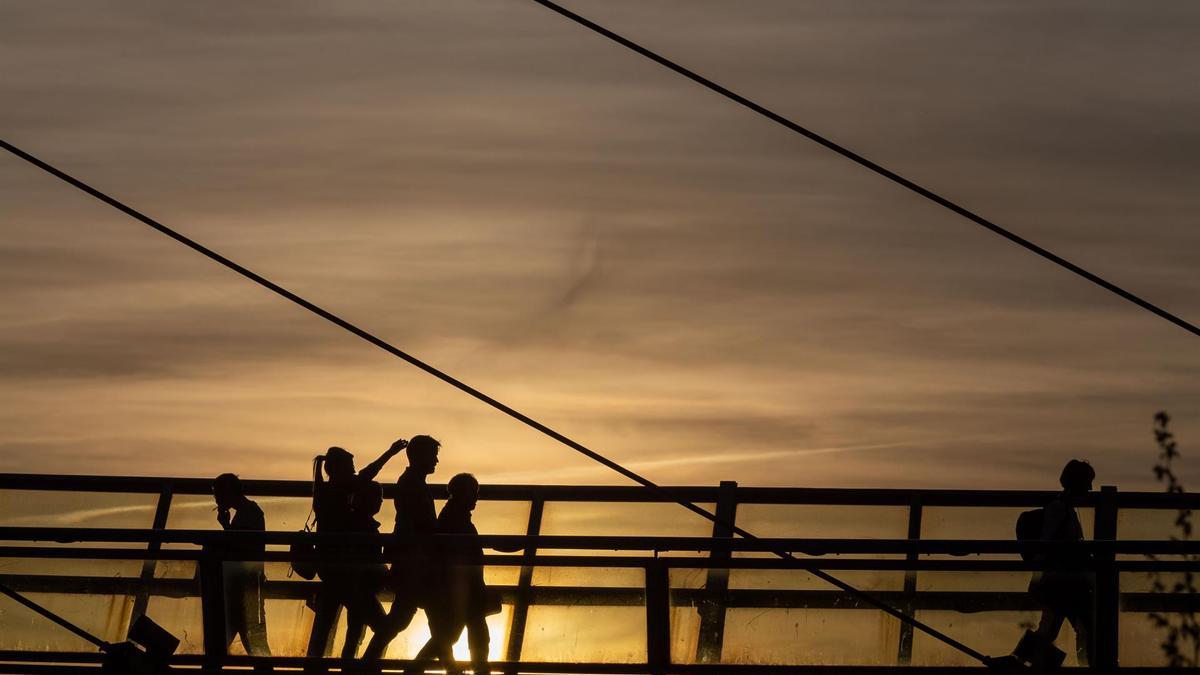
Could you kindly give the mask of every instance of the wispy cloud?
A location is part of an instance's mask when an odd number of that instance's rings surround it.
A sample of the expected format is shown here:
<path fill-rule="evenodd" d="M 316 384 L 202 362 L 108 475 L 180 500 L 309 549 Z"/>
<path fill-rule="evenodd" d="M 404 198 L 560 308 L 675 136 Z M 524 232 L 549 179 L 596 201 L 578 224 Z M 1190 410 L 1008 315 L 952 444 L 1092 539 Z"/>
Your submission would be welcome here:
<path fill-rule="evenodd" d="M 778 461 L 818 455 L 853 453 L 905 448 L 924 448 L 956 442 L 963 442 L 973 439 L 960 438 L 952 440 L 942 439 L 934 441 L 905 442 L 793 449 L 755 452 L 712 452 L 700 454 L 667 457 L 659 459 L 627 462 L 626 467 L 652 478 L 650 472 L 681 467 L 692 469 L 706 465 L 772 463 Z M 496 474 L 488 477 L 496 482 L 544 482 L 548 480 L 571 480 L 600 475 L 617 476 L 609 468 L 597 465 L 588 465 L 537 471 L 520 471 Z"/>
<path fill-rule="evenodd" d="M 114 516 L 128 516 L 138 514 L 147 514 L 147 522 L 156 509 L 156 505 L 150 504 L 78 509 L 55 512 L 32 514 L 13 517 L 0 517 L 0 526 L 18 527 L 23 526 L 74 527 L 86 526 L 107 527 Z M 209 502 L 182 501 L 171 505 L 172 511 L 211 510 L 215 511 L 215 507 Z M 287 503 L 292 500 L 285 498 L 262 497 L 255 500 L 260 504 Z"/>

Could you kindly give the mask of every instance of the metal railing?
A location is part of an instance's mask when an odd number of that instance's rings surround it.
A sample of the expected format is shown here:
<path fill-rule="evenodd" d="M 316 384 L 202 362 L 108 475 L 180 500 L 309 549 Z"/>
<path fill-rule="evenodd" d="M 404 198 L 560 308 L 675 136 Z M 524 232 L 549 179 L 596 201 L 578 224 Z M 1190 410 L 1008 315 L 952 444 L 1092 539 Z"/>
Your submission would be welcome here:
<path fill-rule="evenodd" d="M 1026 592 L 920 591 L 917 582 L 921 572 L 1030 572 L 1039 567 L 1015 556 L 1023 550 L 1054 551 L 1064 546 L 1051 542 L 1025 544 L 1010 540 L 938 540 L 921 538 L 923 513 L 927 507 L 1037 507 L 1054 497 L 1050 492 L 746 488 L 723 482 L 719 487 L 670 487 L 664 496 L 640 488 L 577 486 L 482 486 L 481 502 L 518 500 L 530 504 L 524 535 L 483 535 L 484 548 L 522 552 L 486 556 L 487 566 L 518 568 L 516 583 L 497 587 L 510 610 L 504 658 L 495 669 L 509 673 L 581 672 L 646 674 L 733 671 L 830 672 L 830 666 L 774 666 L 722 663 L 727 610 L 746 608 L 870 609 L 836 590 L 735 588 L 730 585 L 730 570 L 868 570 L 904 573 L 903 588 L 872 592 L 875 596 L 906 611 L 1016 611 L 1037 609 Z M 145 610 L 150 597 L 200 597 L 203 618 L 204 654 L 177 657 L 178 665 L 215 672 L 254 664 L 255 659 L 226 655 L 223 596 L 220 592 L 223 563 L 236 557 L 211 544 L 261 542 L 268 546 L 261 560 L 287 563 L 286 545 L 305 535 L 293 532 L 255 534 L 165 529 L 174 495 L 209 495 L 210 482 L 200 479 L 73 477 L 0 474 L 0 489 L 153 494 L 159 495 L 151 529 L 0 527 L 0 558 L 143 560 L 139 578 L 29 574 L 0 576 L 5 583 L 22 592 L 111 595 L 132 597 L 134 615 Z M 907 509 L 907 539 L 732 539 L 717 526 L 710 537 L 591 536 L 549 536 L 541 534 L 546 504 L 557 502 L 635 503 L 668 501 L 675 497 L 715 504 L 722 521 L 735 522 L 738 508 L 747 504 L 893 506 Z M 1199 571 L 1195 562 L 1165 559 L 1161 556 L 1200 553 L 1200 542 L 1117 540 L 1117 521 L 1122 510 L 1197 508 L 1196 496 L 1120 492 L 1107 487 L 1091 495 L 1082 506 L 1094 509 L 1095 540 L 1076 546 L 1091 553 L 1097 579 L 1097 667 L 1107 672 L 1119 669 L 1119 633 L 1121 612 L 1196 612 L 1196 597 L 1120 591 L 1120 573 Z M 530 608 L 538 605 L 644 606 L 646 661 L 638 663 L 532 663 L 521 659 Z M 542 567 L 627 568 L 642 570 L 642 586 L 535 586 L 533 570 Z M 693 608 L 700 618 L 695 653 L 682 664 L 672 660 L 671 612 L 676 608 Z M 49 661 L 79 665 L 95 660 L 84 654 L 0 652 L 0 672 L 43 672 Z M 250 496 L 306 497 L 311 486 L 304 482 L 248 480 L 243 482 Z M 314 594 L 316 583 L 297 580 L 270 580 L 263 588 L 268 598 L 301 600 Z M 155 577 L 158 562 L 166 560 L 194 561 L 201 582 Z M 670 572 L 677 569 L 704 571 L 705 581 L 699 588 L 673 587 Z M 913 632 L 901 623 L 895 663 L 907 666 L 913 655 Z M 277 657 L 270 661 L 279 668 L 312 666 L 310 659 Z M 792 561 L 759 554 L 786 549 L 804 556 Z M 345 543 L 363 543 L 373 535 L 334 536 Z M 876 672 L 893 668 L 859 666 L 853 672 Z M 334 670 L 346 664 L 330 659 L 320 663 Z M 947 672 L 908 665 L 909 672 Z M 433 485 L 435 497 L 444 497 L 444 486 Z M 384 666 L 400 669 L 406 664 L 397 660 Z"/>

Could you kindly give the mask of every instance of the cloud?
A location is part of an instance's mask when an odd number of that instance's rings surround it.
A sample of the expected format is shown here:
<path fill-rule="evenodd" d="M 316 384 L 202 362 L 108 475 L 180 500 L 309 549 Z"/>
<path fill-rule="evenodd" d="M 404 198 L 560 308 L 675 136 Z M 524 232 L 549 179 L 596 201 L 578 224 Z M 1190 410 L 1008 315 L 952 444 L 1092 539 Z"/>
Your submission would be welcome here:
<path fill-rule="evenodd" d="M 134 504 L 101 508 L 90 508 L 69 510 L 56 513 L 40 513 L 0 519 L 0 525 L 7 527 L 37 526 L 44 527 L 105 527 L 107 523 L 111 523 L 113 517 L 144 515 L 149 521 L 156 509 L 157 504 Z M 180 510 L 215 510 L 210 501 L 202 502 L 186 502 L 172 503 L 171 510 L 176 513 Z M 294 503 L 294 498 L 259 497 L 255 501 L 261 505 Z"/>
<path fill-rule="evenodd" d="M 739 452 L 735 450 L 722 453 L 714 452 L 665 458 L 627 463 L 625 467 L 637 472 L 660 471 L 679 468 L 693 469 L 715 464 L 756 463 L 776 463 L 780 461 L 819 455 L 849 453 L 894 449 L 929 444 L 909 443 L 883 443 L 871 445 L 793 449 L 757 452 Z M 597 465 L 565 468 L 548 471 L 521 471 L 491 476 L 496 482 L 534 482 L 550 480 L 568 482 L 601 473 L 611 477 L 611 469 Z"/>
<path fill-rule="evenodd" d="M 774 483 L 975 484 L 1036 485 L 1068 451 L 1086 451 L 1141 485 L 1149 414 L 1169 407 L 1183 426 L 1200 417 L 1193 338 L 672 75 L 533 6 L 457 0 L 440 3 L 257 3 L 214 14 L 197 7 L 136 3 L 119 7 L 49 3 L 8 8 L 0 32 L 0 60 L 22 65 L 0 74 L 5 136 L 439 366 L 673 481 L 714 481 L 728 475 Z M 741 12 L 722 2 L 576 3 L 577 8 L 1186 316 L 1199 316 L 1196 151 L 1200 92 L 1189 86 L 1200 14 L 1190 3 L 922 3 L 759 2 Z M 25 470 L 134 471 L 164 443 L 179 450 L 147 472 L 192 471 L 201 474 L 258 456 L 265 474 L 302 477 L 304 458 L 328 439 L 372 448 L 404 425 L 434 427 L 464 447 L 460 467 L 498 475 L 580 475 L 568 456 L 379 354 L 29 168 L 7 159 L 0 169 L 0 384 L 6 467 Z M 891 446 L 903 452 L 847 452 L 788 462 L 804 449 Z"/>

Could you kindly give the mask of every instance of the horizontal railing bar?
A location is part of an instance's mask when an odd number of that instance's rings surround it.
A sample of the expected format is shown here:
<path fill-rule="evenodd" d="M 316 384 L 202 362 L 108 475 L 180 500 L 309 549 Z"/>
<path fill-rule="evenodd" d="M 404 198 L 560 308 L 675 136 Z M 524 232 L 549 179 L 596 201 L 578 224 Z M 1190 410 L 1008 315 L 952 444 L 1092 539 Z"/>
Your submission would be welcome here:
<path fill-rule="evenodd" d="M 893 675 L 902 668 L 895 666 L 720 664 L 669 664 L 665 671 L 669 675 L 793 675 Z M 235 673 L 260 664 L 268 664 L 277 668 L 300 668 L 316 666 L 316 672 L 340 672 L 341 659 L 311 659 L 300 657 L 262 657 L 225 656 L 226 668 L 202 668 L 202 657 L 195 655 L 177 655 L 171 659 L 171 665 L 189 673 Z M 82 666 L 88 672 L 99 667 L 99 657 L 88 653 L 13 651 L 0 651 L 0 668 L 14 666 L 11 673 L 71 673 Z M 651 669 L 646 663 L 570 663 L 518 662 L 491 662 L 494 671 L 503 672 L 510 668 L 529 675 L 650 675 Z M 977 666 L 914 666 L 902 666 L 905 675 L 955 675 L 981 672 Z M 1125 675 L 1155 675 L 1179 672 L 1165 667 L 1122 667 L 1117 671 Z M 410 662 L 391 659 L 379 662 L 383 672 L 403 672 Z M 1066 667 L 1059 669 L 1066 674 L 1091 672 L 1085 668 Z M 25 664 L 44 664 L 47 669 L 19 670 Z M 346 668 L 362 667 L 352 662 Z"/>
<path fill-rule="evenodd" d="M 530 546 L 539 550 L 666 551 L 706 552 L 715 549 L 761 553 L 785 550 L 808 555 L 863 554 L 899 554 L 954 555 L 1040 553 L 1150 554 L 1171 555 L 1200 553 L 1200 540 L 1127 540 L 1043 541 L 932 539 L 862 539 L 794 538 L 728 539 L 706 537 L 598 536 L 565 535 L 435 535 L 436 539 L 451 542 L 461 539 L 479 543 L 485 548 L 516 552 Z M 379 534 L 318 534 L 289 531 L 250 532 L 211 530 L 170 530 L 99 528 L 0 527 L 0 541 L 17 541 L 71 543 L 150 543 L 237 547 L 256 545 L 287 545 L 300 542 L 355 547 L 387 544 L 392 536 Z"/>
<path fill-rule="evenodd" d="M 900 673 L 907 675 L 948 675 L 964 673 L 989 673 L 989 670 L 981 669 L 976 665 L 903 665 L 899 668 L 894 665 L 765 665 L 757 664 L 747 665 L 690 663 L 673 665 L 667 672 L 673 675 L 723 675 L 734 673 L 752 675 L 893 675 Z M 1115 670 L 1123 675 L 1162 675 L 1177 674 L 1178 670 L 1148 667 L 1123 667 Z M 1085 675 L 1095 672 L 1089 668 L 1069 667 L 1063 666 L 1056 673 Z"/>
<path fill-rule="evenodd" d="M 102 668 L 100 664 L 72 664 L 66 665 L 54 663 L 4 662 L 0 662 L 0 675 L 73 675 L 77 673 L 102 673 Z"/>
<path fill-rule="evenodd" d="M 892 675 L 896 674 L 896 667 L 879 667 L 875 665 L 761 665 L 713 664 L 677 665 L 664 669 L 667 675 Z M 620 664 L 618 669 L 602 668 L 609 664 L 530 664 L 522 662 L 517 670 L 529 675 L 649 675 L 653 671 L 646 667 L 636 671 L 637 664 Z M 67 665 L 16 663 L 0 663 L 0 675 L 72 675 L 76 673 L 98 673 L 101 665 Z M 907 675 L 953 675 L 965 673 L 978 673 L 979 668 L 951 665 L 924 667 L 917 665 L 906 665 L 903 672 Z M 249 667 L 204 668 L 199 665 L 174 665 L 174 669 L 186 673 L 206 674 L 250 673 Z M 1132 675 L 1166 675 L 1178 673 L 1178 669 L 1147 667 L 1124 667 L 1116 669 L 1117 673 Z M 1091 673 L 1085 668 L 1064 668 L 1061 673 Z M 402 673 L 402 669 L 385 669 L 382 673 Z M 329 669 L 327 673 L 342 673 L 341 669 Z M 289 670 L 296 674 L 300 670 Z"/>
<path fill-rule="evenodd" d="M 194 581 L 183 579 L 156 579 L 147 583 L 135 578 L 104 578 L 69 576 L 6 575 L 3 582 L 18 592 L 108 596 L 130 596 L 143 589 L 153 597 L 198 598 L 199 592 Z M 670 589 L 671 605 L 694 607 L 718 596 L 724 606 L 733 608 L 836 609 L 871 610 L 875 608 L 836 590 L 790 589 L 733 589 L 717 594 L 701 589 Z M 912 608 L 922 610 L 958 611 L 963 613 L 1036 610 L 1040 606 L 1026 592 L 1006 591 L 926 591 L 911 594 Z M 534 586 L 529 589 L 529 601 L 532 605 L 553 606 L 644 606 L 646 590 L 640 587 Z M 1192 612 L 1199 609 L 1200 599 L 1182 594 L 1138 592 L 1121 593 L 1122 610 L 1128 612 Z M 318 590 L 320 583 L 303 581 L 268 581 L 263 586 L 264 598 L 275 600 L 305 600 Z M 505 604 L 514 604 L 519 589 L 512 585 L 491 585 Z M 874 596 L 885 601 L 896 602 L 909 597 L 903 590 L 876 590 Z M 378 597 L 390 601 L 391 593 L 383 588 Z"/>
<path fill-rule="evenodd" d="M 515 555 L 485 555 L 486 566 L 510 567 L 531 565 L 537 567 L 620 568 L 642 569 L 650 565 L 661 565 L 672 569 L 841 570 L 896 571 L 1032 572 L 1047 569 L 1047 564 L 1013 559 L 924 558 L 916 560 L 900 558 L 797 558 L 793 559 L 737 557 L 723 563 L 715 563 L 708 556 L 611 556 L 538 554 L 532 559 Z M 166 549 L 149 554 L 141 548 L 71 548 L 16 546 L 0 546 L 0 558 L 92 560 L 149 560 L 198 562 L 202 556 L 198 549 Z M 1119 572 L 1200 572 L 1200 560 L 1161 559 L 1157 560 L 1119 560 L 1111 564 Z M 290 563 L 293 559 L 288 551 L 268 551 L 258 556 L 225 556 L 226 561 L 261 561 L 271 563 Z"/>
<path fill-rule="evenodd" d="M 668 487 L 669 494 L 659 494 L 639 486 L 493 485 L 481 485 L 481 500 L 528 501 L 541 497 L 549 501 L 578 502 L 622 502 L 673 503 L 677 497 L 699 502 L 711 501 L 708 494 L 715 489 L 703 486 Z M 46 491 L 91 492 L 142 494 L 157 494 L 165 486 L 170 486 L 175 495 L 211 496 L 211 479 L 189 478 L 160 478 L 81 476 L 54 476 L 23 474 L 0 474 L 0 489 L 20 489 Z M 306 481 L 261 480 L 245 479 L 241 482 L 247 495 L 254 497 L 284 497 L 311 498 L 312 484 Z M 429 483 L 429 489 L 434 499 L 446 499 L 446 484 Z M 395 496 L 396 484 L 383 483 L 384 496 L 389 499 Z"/>
<path fill-rule="evenodd" d="M 1056 495 L 1052 491 L 843 488 L 738 487 L 733 491 L 739 504 L 908 506 L 917 495 L 927 507 L 949 506 L 968 507 L 1026 507 L 1043 505 Z M 635 486 L 520 485 L 485 485 L 480 488 L 483 500 L 528 501 L 536 498 L 551 502 L 671 502 L 681 499 L 702 503 L 715 503 L 719 489 L 715 486 L 689 486 L 667 487 L 658 492 Z M 0 473 L 0 489 L 147 494 L 159 494 L 166 485 L 177 495 L 211 495 L 211 478 L 103 476 Z M 1172 494 L 1153 492 L 1119 492 L 1116 498 L 1118 508 L 1163 508 L 1200 507 L 1200 494 Z M 249 495 L 307 498 L 312 494 L 309 481 L 245 479 L 243 483 Z M 445 485 L 431 483 L 430 488 L 436 499 L 445 498 Z M 1080 506 L 1093 506 L 1098 492 L 1083 498 Z M 384 484 L 385 497 L 392 497 L 395 484 Z"/>
<path fill-rule="evenodd" d="M 188 670 L 187 672 L 247 672 L 233 669 L 247 668 L 266 663 L 277 668 L 303 668 L 318 666 L 316 673 L 328 668 L 333 672 L 342 672 L 346 670 L 361 672 L 363 662 L 333 658 L 286 657 L 252 657 L 228 655 L 223 658 L 225 669 Z M 633 663 L 565 663 L 521 662 L 519 666 L 521 673 L 540 674 L 561 673 L 565 675 L 649 675 L 647 664 Z M 0 662 L 25 661 L 37 663 L 60 663 L 99 664 L 100 655 L 82 652 L 48 651 L 44 652 L 4 650 L 0 654 Z M 175 655 L 169 660 L 172 667 L 204 666 L 204 657 L 200 655 Z M 394 659 L 386 659 L 376 662 L 384 672 L 402 672 L 412 663 L 408 660 Z M 497 670 L 509 664 L 503 661 L 492 661 L 491 666 Z"/>
<path fill-rule="evenodd" d="M 56 650 L 39 651 L 27 650 L 0 650 L 0 662 L 22 661 L 29 662 L 56 662 L 86 664 L 100 664 L 103 656 L 97 651 L 80 652 Z"/>

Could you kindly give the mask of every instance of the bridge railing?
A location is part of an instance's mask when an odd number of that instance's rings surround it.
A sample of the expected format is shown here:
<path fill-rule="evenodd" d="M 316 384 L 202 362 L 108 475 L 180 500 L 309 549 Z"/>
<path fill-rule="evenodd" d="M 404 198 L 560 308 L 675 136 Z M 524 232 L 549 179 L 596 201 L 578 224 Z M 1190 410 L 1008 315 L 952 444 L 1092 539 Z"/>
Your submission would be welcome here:
<path fill-rule="evenodd" d="M 489 511 L 505 512 L 509 521 L 493 529 L 515 534 L 484 536 L 485 546 L 522 552 L 486 556 L 489 582 L 501 591 L 505 610 L 492 620 L 495 661 L 507 672 L 681 672 L 698 669 L 820 668 L 837 665 L 929 667 L 969 664 L 919 633 L 805 574 L 805 569 L 825 569 L 867 589 L 879 598 L 988 651 L 1008 650 L 1037 610 L 1023 587 L 1037 565 L 1020 560 L 1018 542 L 1002 537 L 1020 510 L 1046 504 L 1053 492 L 1011 492 L 745 488 L 726 483 L 716 487 L 673 488 L 671 495 L 714 506 L 724 519 L 765 534 L 851 530 L 858 537 L 772 537 L 763 541 L 732 540 L 706 522 L 646 522 L 636 516 L 611 517 L 625 505 L 668 506 L 662 497 L 636 487 L 484 486 L 476 521 L 486 521 Z M 57 603 L 65 615 L 82 607 L 108 639 L 119 639 L 130 618 L 146 612 L 186 639 L 182 662 L 218 668 L 248 663 L 226 653 L 223 598 L 219 592 L 225 559 L 204 544 L 229 543 L 240 535 L 177 526 L 192 523 L 213 528 L 208 480 L 3 475 L 0 484 L 0 514 L 19 514 L 0 521 L 0 575 L 9 585 Z M 1146 575 L 1197 572 L 1197 545 L 1167 540 L 1161 525 L 1177 509 L 1197 505 L 1193 497 L 1101 490 L 1083 504 L 1095 541 L 1083 545 L 1095 555 L 1099 641 L 1110 664 L 1155 666 L 1145 615 L 1196 610 L 1196 597 L 1149 593 Z M 287 577 L 287 544 L 298 536 L 296 521 L 283 523 L 292 530 L 265 533 L 271 646 L 289 656 L 275 662 L 296 664 L 306 642 L 304 601 L 316 591 L 314 583 Z M 246 481 L 247 491 L 270 511 L 286 507 L 302 518 L 309 486 L 303 482 Z M 18 645 L 0 636 L 0 658 L 15 663 L 67 658 L 60 641 L 29 639 Z M 88 495 L 151 497 L 136 505 L 87 507 Z M 71 502 L 37 523 L 28 502 Z M 135 513 L 150 520 L 149 527 L 81 527 L 126 519 Z M 587 506 L 588 517 L 553 520 L 555 506 Z M 619 536 L 605 531 L 673 530 L 694 536 Z M 797 509 L 809 508 L 827 523 L 792 519 Z M 772 556 L 778 549 L 796 552 L 796 562 Z M 0 624 L 25 621 L 6 609 Z M 412 643 L 392 650 L 396 657 L 411 655 Z M 965 537 L 954 531 L 956 520 L 970 525 Z M 578 535 L 547 534 L 572 527 L 582 530 Z M 773 518 L 762 515 L 775 506 L 785 510 Z"/>

